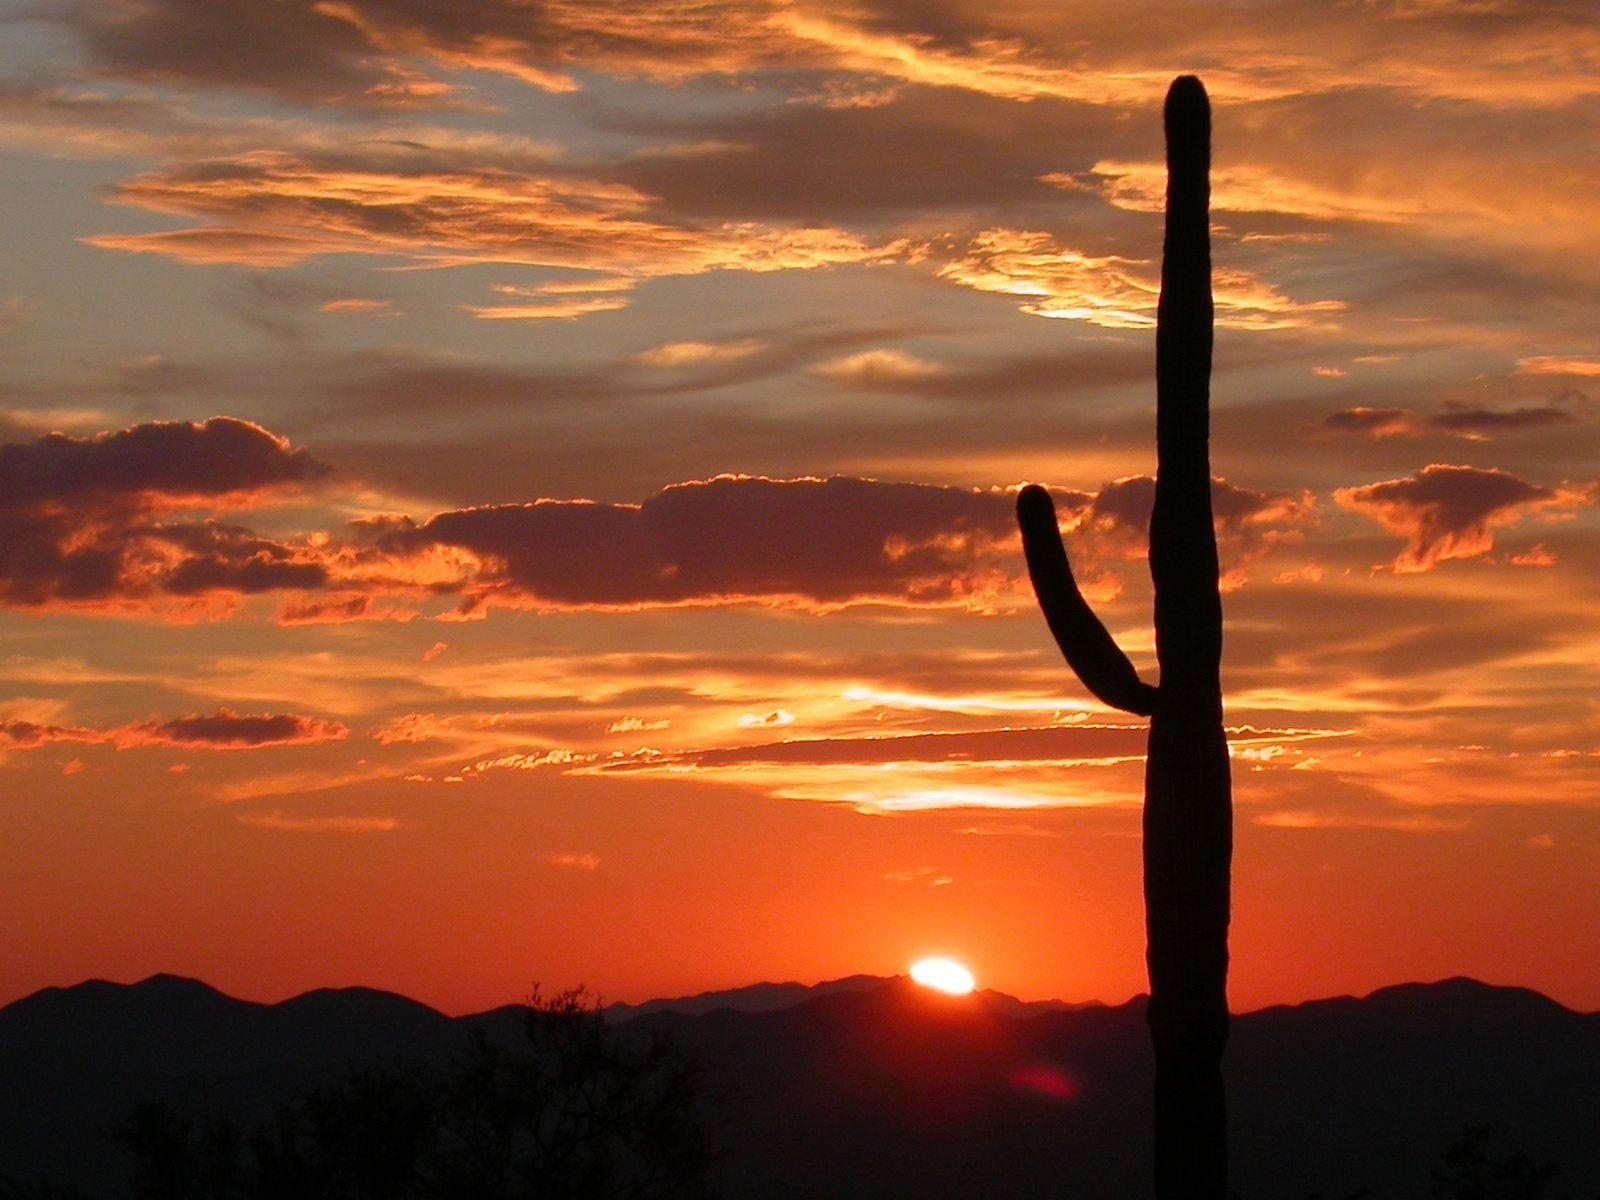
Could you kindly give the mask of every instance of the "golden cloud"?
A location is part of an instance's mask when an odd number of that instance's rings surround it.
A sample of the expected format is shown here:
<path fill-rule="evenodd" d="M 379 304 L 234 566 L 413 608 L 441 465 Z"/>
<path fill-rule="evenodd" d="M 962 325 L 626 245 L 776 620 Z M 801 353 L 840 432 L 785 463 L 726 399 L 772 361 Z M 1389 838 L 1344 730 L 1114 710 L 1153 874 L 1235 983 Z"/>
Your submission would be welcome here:
<path fill-rule="evenodd" d="M 962 257 L 939 268 L 938 276 L 975 289 L 1023 298 L 1022 311 L 1038 316 L 1079 320 L 1110 328 L 1139 329 L 1155 327 L 1160 277 L 1146 262 L 1113 256 L 1097 257 L 1060 245 L 1050 234 L 994 227 L 973 237 Z M 1344 310 L 1342 301 L 1296 302 L 1265 282 L 1243 271 L 1220 269 L 1214 273 L 1214 292 L 1218 326 L 1254 330 L 1295 328 L 1313 324 L 1318 314 Z"/>

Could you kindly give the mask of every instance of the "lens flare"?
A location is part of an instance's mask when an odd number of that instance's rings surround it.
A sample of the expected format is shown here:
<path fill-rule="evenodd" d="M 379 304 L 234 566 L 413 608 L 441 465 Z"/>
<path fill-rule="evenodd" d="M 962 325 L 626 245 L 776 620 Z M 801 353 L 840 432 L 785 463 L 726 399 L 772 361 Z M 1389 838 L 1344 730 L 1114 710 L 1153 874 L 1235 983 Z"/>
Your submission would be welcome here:
<path fill-rule="evenodd" d="M 975 989 L 975 980 L 971 971 L 963 965 L 948 958 L 927 958 L 913 964 L 910 969 L 911 977 L 917 984 L 952 995 L 967 995 Z"/>

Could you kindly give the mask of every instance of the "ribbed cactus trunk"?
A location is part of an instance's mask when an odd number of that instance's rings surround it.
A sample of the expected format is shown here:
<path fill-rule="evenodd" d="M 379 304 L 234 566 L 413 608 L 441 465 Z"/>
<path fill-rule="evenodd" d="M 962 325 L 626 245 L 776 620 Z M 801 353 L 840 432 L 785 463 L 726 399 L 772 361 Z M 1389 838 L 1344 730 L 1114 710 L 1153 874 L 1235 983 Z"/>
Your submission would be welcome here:
<path fill-rule="evenodd" d="M 1147 957 L 1151 994 L 1148 1015 L 1155 1055 L 1155 1189 L 1158 1200 L 1226 1200 L 1226 1122 L 1221 1060 L 1228 1029 L 1226 986 L 1232 833 L 1231 784 L 1220 688 L 1222 621 L 1210 486 L 1208 405 L 1213 323 L 1209 239 L 1210 104 L 1198 79 L 1186 75 L 1172 83 L 1166 102 L 1168 181 L 1165 242 L 1157 331 L 1158 465 L 1149 554 L 1153 582 L 1159 687 L 1145 685 L 1076 588 L 1061 542 L 1053 505 L 1044 489 L 1030 486 L 1019 495 L 1018 509 L 1029 569 L 1042 609 L 1066 659 L 1090 691 L 1111 706 L 1151 718 L 1145 780 L 1144 849 Z"/>

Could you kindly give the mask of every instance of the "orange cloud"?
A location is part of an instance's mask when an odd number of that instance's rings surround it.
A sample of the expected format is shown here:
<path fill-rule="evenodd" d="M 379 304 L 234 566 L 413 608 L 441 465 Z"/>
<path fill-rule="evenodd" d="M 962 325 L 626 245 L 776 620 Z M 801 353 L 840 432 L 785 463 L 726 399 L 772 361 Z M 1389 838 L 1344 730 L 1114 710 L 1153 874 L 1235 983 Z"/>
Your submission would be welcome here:
<path fill-rule="evenodd" d="M 609 734 L 639 732 L 648 732 L 664 730 L 671 726 L 670 719 L 647 720 L 637 717 L 625 717 L 614 721 L 606 726 L 605 732 Z"/>
<path fill-rule="evenodd" d="M 1377 438 L 1382 438 L 1412 434 L 1416 428 L 1413 416 L 1408 410 L 1397 408 L 1380 408 L 1357 406 L 1329 414 L 1323 421 L 1324 427 L 1334 432 L 1356 434 Z"/>
<path fill-rule="evenodd" d="M 1266 166 L 1241 164 L 1214 168 L 1211 178 L 1211 205 L 1214 212 L 1266 213 L 1286 214 L 1316 220 L 1363 220 L 1381 223 L 1397 223 L 1415 219 L 1429 212 L 1413 198 L 1378 195 L 1329 187 L 1306 179 L 1289 176 Z M 1166 167 L 1160 162 L 1098 162 L 1084 175 L 1046 174 L 1041 180 L 1063 189 L 1087 191 L 1118 207 L 1134 211 L 1161 212 L 1165 203 Z"/>
<path fill-rule="evenodd" d="M 978 731 L 970 733 L 934 733 L 793 740 L 759 745 L 709 749 L 623 760 L 600 766 L 601 771 L 654 772 L 668 768 L 718 769 L 776 765 L 819 766 L 878 764 L 995 762 L 1064 765 L 1106 765 L 1143 758 L 1145 747 L 1145 726 L 1095 725 L 1085 724 Z"/>
<path fill-rule="evenodd" d="M 598 869 L 602 861 L 601 856 L 591 853 L 579 853 L 567 852 L 548 856 L 545 861 L 550 865 L 556 867 L 584 871 L 594 871 Z"/>
<path fill-rule="evenodd" d="M 1552 356 L 1535 356 L 1517 360 L 1515 374 L 1527 376 L 1559 375 L 1586 378 L 1600 378 L 1600 359 Z"/>
<path fill-rule="evenodd" d="M 334 252 L 326 240 L 313 237 L 235 228 L 215 227 L 146 234 L 106 234 L 83 237 L 82 241 L 97 248 L 136 253 L 153 253 L 195 265 L 239 264 L 266 268 L 291 266 L 315 255 Z"/>
<path fill-rule="evenodd" d="M 329 314 L 344 315 L 392 316 L 400 315 L 392 301 L 368 298 L 342 298 L 328 301 L 320 305 L 318 311 Z"/>
<path fill-rule="evenodd" d="M 738 726 L 742 728 L 771 728 L 789 725 L 794 723 L 795 719 L 794 715 L 786 710 L 776 709 L 762 714 L 741 714 L 737 720 Z"/>
<path fill-rule="evenodd" d="M 498 320 L 569 320 L 586 315 L 623 309 L 630 304 L 625 296 L 602 296 L 584 298 L 572 297 L 531 304 L 516 304 L 491 306 L 463 305 L 462 310 L 479 319 Z"/>
<path fill-rule="evenodd" d="M 1387 531 L 1406 539 L 1406 546 L 1392 565 L 1396 572 L 1423 572 L 1446 560 L 1479 557 L 1493 549 L 1493 533 L 1535 514 L 1551 514 L 1596 503 L 1597 484 L 1543 488 L 1502 470 L 1433 464 L 1413 476 L 1335 491 L 1334 498 L 1342 507 L 1376 521 Z"/>
<path fill-rule="evenodd" d="M 1144 725 L 1077 724 L 948 732 L 850 735 L 741 746 L 665 751 L 649 749 L 578 763 L 569 769 L 580 774 L 647 776 L 667 780 L 691 776 L 762 789 L 777 797 L 848 804 L 865 812 L 899 812 L 954 808 L 1023 809 L 1136 804 L 1146 738 Z M 1300 755 L 1283 747 L 1315 739 L 1343 736 L 1333 729 L 1230 729 L 1230 741 L 1236 751 L 1269 761 L 1281 755 Z"/>
<path fill-rule="evenodd" d="M 766 343 L 760 339 L 745 338 L 721 342 L 683 342 L 664 344 L 639 353 L 633 360 L 647 366 L 669 368 L 741 359 L 766 349 Z"/>
<path fill-rule="evenodd" d="M 822 363 L 814 369 L 816 373 L 836 382 L 867 390 L 919 381 L 945 373 L 941 365 L 895 349 L 874 349 Z"/>
<path fill-rule="evenodd" d="M 812 0 L 704 0 L 691 4 L 640 4 L 624 0 L 482 0 L 470 5 L 442 5 L 411 0 L 235 0 L 224 15 L 176 0 L 148 0 L 134 8 L 86 5 L 54 14 L 81 37 L 98 66 L 122 76 L 264 91 L 302 101 L 378 108 L 462 105 L 462 94 L 428 69 L 496 72 L 548 93 L 576 90 L 583 70 L 669 82 L 770 70 L 849 72 L 872 86 L 841 93 L 880 95 L 886 83 L 960 90 L 1017 101 L 1051 98 L 1105 106 L 1152 100 L 1180 66 L 1201 70 L 1219 98 L 1260 100 L 1360 86 L 1499 105 L 1563 103 L 1595 94 L 1596 38 L 1581 9 L 1553 9 L 1536 22 L 1498 21 L 1492 6 L 1397 1 L 1351 8 L 1304 6 L 1263 24 L 1252 13 L 1192 4 L 1165 11 L 1157 34 L 1109 0 L 1067 6 L 944 4 L 935 21 L 918 21 L 916 8 L 879 0 L 844 9 Z M 821 104 L 841 94 L 839 85 L 818 94 Z"/>

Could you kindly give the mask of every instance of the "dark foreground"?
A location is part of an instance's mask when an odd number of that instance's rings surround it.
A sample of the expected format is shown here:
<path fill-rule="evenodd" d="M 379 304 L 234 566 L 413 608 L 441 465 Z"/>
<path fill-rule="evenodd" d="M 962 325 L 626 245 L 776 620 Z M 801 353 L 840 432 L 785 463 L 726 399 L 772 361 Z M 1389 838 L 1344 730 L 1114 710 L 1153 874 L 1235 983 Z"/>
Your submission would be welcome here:
<path fill-rule="evenodd" d="M 1119 1007 L 1029 1006 L 995 995 L 950 999 L 893 981 L 855 980 L 842 988 L 770 988 L 615 1015 L 614 1036 L 640 1042 L 662 1030 L 706 1070 L 699 1091 L 705 1124 L 721 1153 L 712 1178 L 727 1200 L 855 1196 L 927 1200 L 1076 1195 L 1114 1199 L 1149 1195 L 1151 1066 L 1141 1000 Z M 1533 992 L 1453 980 L 1246 1014 L 1236 1020 L 1228 1054 L 1234 1190 L 1245 1200 L 1429 1196 L 1430 1173 L 1469 1128 L 1493 1126 L 1489 1163 L 1514 1154 L 1555 1166 L 1545 1197 L 1600 1197 L 1600 1015 L 1576 1014 Z M 232 1000 L 195 981 L 161 976 L 133 986 L 96 983 L 41 992 L 0 1012 L 0 1180 L 56 1182 L 104 1198 L 128 1194 L 129 1158 L 106 1137 L 139 1101 L 163 1096 L 248 1124 L 263 1121 L 296 1090 L 340 1079 L 351 1066 L 458 1061 L 474 1029 L 497 1041 L 515 1040 L 523 1014 L 511 1008 L 454 1021 L 402 997 L 358 989 L 317 992 L 272 1007 Z"/>

